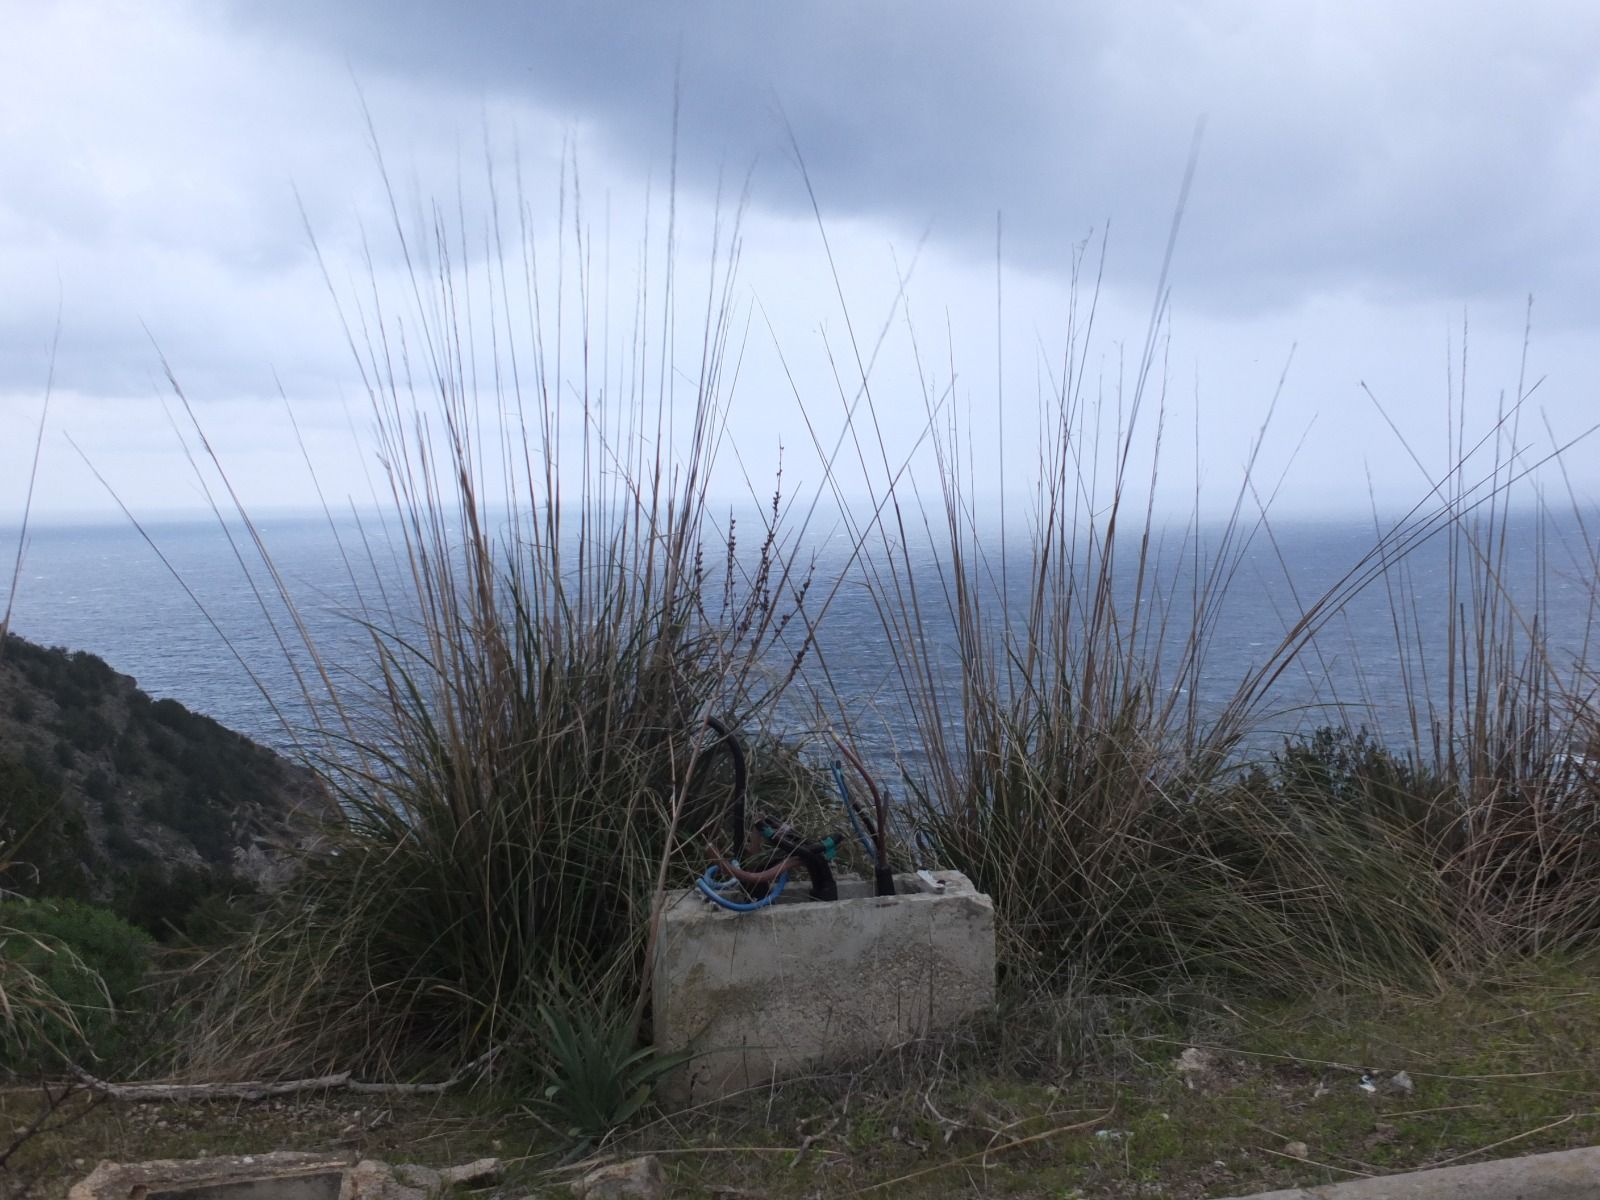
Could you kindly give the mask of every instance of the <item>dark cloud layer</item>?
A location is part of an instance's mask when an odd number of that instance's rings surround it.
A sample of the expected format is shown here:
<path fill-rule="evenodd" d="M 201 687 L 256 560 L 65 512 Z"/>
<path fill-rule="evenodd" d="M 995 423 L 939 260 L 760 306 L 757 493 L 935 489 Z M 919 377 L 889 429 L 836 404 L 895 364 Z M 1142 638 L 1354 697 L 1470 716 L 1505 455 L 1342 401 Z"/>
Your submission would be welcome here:
<path fill-rule="evenodd" d="M 365 97 L 422 278 L 433 279 L 427 204 L 444 204 L 453 264 L 496 255 L 487 236 L 464 248 L 486 205 L 482 137 L 502 182 L 517 158 L 534 243 L 562 247 L 577 223 L 561 223 L 565 140 L 575 140 L 605 302 L 663 282 L 640 262 L 664 259 L 662 191 L 671 168 L 675 85 L 681 93 L 676 262 L 682 281 L 711 271 L 709 197 L 757 173 L 735 305 L 753 315 L 739 386 L 763 398 L 733 415 L 743 468 L 799 438 L 798 416 L 779 412 L 793 366 L 810 396 L 828 392 L 840 302 L 790 149 L 791 126 L 824 210 L 848 308 L 875 326 L 897 303 L 895 267 L 929 231 L 908 302 L 960 396 L 982 413 L 1005 365 L 1008 399 L 1026 392 L 1038 353 L 1057 354 L 1072 247 L 1110 220 L 1111 253 L 1091 366 L 1113 381 L 1139 345 L 1196 119 L 1209 122 L 1177 260 L 1172 347 L 1162 366 L 1177 424 L 1206 430 L 1200 459 L 1225 465 L 1255 434 L 1291 346 L 1299 346 L 1278 419 L 1294 434 L 1315 427 L 1291 480 L 1309 506 L 1365 504 L 1364 468 L 1373 461 L 1379 488 L 1414 470 L 1358 386 L 1370 382 L 1416 445 L 1436 438 L 1444 356 L 1470 315 L 1473 396 L 1488 401 L 1520 371 L 1523 295 L 1537 295 L 1533 373 L 1554 376 L 1537 398 L 1566 434 L 1589 426 L 1600 317 L 1600 5 L 1574 0 L 1517 6 L 1462 0 L 1119 0 L 1115 3 L 792 0 L 461 0 L 56 0 L 10 6 L 0 50 L 0 429 L 33 428 L 60 309 L 57 420 L 158 508 L 183 462 L 152 466 L 166 443 L 159 345 L 198 404 L 223 412 L 248 474 L 274 502 L 305 502 L 276 392 L 280 380 L 313 438 L 342 433 L 361 386 L 299 213 L 303 203 L 339 294 L 414 304 L 360 107 Z M 917 426 L 923 363 L 898 327 L 877 369 L 896 428 Z M 45 476 L 48 504 L 74 509 L 86 485 L 67 458 Z M 26 472 L 26 439 L 0 437 L 0 487 Z M 996 210 L 1005 223 L 1004 323 L 994 320 Z M 361 485 L 358 454 L 329 451 L 342 485 Z M 541 269 L 572 270 L 559 251 Z"/>
<path fill-rule="evenodd" d="M 849 0 L 791 4 L 483 2 L 444 6 L 425 0 L 281 0 L 232 10 L 242 27 L 313 45 L 354 68 L 469 94 L 523 96 L 567 114 L 610 148 L 665 173 L 675 75 L 681 77 L 680 173 L 701 190 L 760 159 L 763 203 L 795 210 L 806 200 L 787 158 L 786 117 L 830 215 L 888 218 L 912 236 L 931 223 L 935 236 L 990 255 L 996 209 L 1004 211 L 1010 256 L 1043 270 L 1059 266 L 1088 229 L 1112 221 L 1116 271 L 1145 280 L 1156 270 L 1194 122 L 1204 114 L 1209 126 L 1182 247 L 1186 299 L 1229 311 L 1264 311 L 1322 291 L 1357 290 L 1381 299 L 1500 300 L 1534 290 L 1558 318 L 1588 312 L 1600 247 L 1588 201 L 1600 176 L 1600 8 L 1587 3 L 1524 6 L 1446 3 L 1257 4 L 1241 0 L 1103 5 L 919 0 L 865 5 Z"/>

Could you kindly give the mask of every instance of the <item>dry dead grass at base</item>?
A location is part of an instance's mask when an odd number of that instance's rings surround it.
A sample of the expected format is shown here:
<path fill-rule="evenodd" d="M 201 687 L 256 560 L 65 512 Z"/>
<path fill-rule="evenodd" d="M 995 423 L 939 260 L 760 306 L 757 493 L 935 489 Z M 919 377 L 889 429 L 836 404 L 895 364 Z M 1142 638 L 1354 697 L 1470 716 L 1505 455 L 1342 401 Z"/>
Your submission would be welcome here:
<path fill-rule="evenodd" d="M 658 1153 L 677 1196 L 852 1196 L 1206 1197 L 1573 1147 L 1600 1139 L 1600 963 L 1525 967 L 1517 976 L 1425 996 L 1330 997 L 1246 1012 L 1200 997 L 1161 1004 L 1118 997 L 1059 999 L 1009 1007 L 985 1026 L 908 1047 L 854 1072 L 819 1075 L 698 1109 L 665 1115 L 600 1148 L 599 1158 Z M 351 1147 L 374 1157 L 439 1164 L 491 1154 L 518 1161 L 506 1193 L 563 1195 L 572 1171 L 555 1169 L 564 1147 L 511 1099 L 471 1096 L 380 1104 L 350 1096 L 248 1105 L 102 1105 L 70 1127 L 27 1144 L 0 1183 L 7 1200 L 57 1197 L 98 1160 Z M 37 1106 L 36 1092 L 0 1092 L 0 1130 L 23 1125 Z"/>
<path fill-rule="evenodd" d="M 904 1051 L 857 1074 L 817 1077 L 702 1111 L 663 1119 L 615 1148 L 618 1153 L 649 1149 L 667 1154 L 684 1196 L 722 1187 L 775 1197 L 824 1195 L 1110 1197 L 1204 1197 L 1345 1179 L 1590 1144 L 1600 1133 L 1600 1063 L 1591 1052 L 1600 1034 L 1600 971 L 1587 969 L 1550 966 L 1504 981 L 1424 997 L 1328 998 L 1249 1013 L 1200 1002 L 1185 1013 L 1126 1001 L 1082 1002 L 1004 1013 L 994 1027 Z M 1052 1060 L 1052 1045 L 1070 1052 Z"/>
<path fill-rule="evenodd" d="M 406 1098 L 392 1102 L 338 1095 L 246 1104 L 227 1102 L 178 1104 L 94 1103 L 80 1091 L 56 1120 L 78 1117 L 55 1133 L 38 1138 L 18 1152 L 9 1172 L 0 1171 L 0 1195 L 9 1200 L 55 1200 L 99 1162 L 264 1153 L 276 1149 L 347 1150 L 386 1161 L 449 1165 L 491 1155 L 524 1160 L 533 1150 L 540 1131 L 509 1108 L 488 1106 L 476 1098 Z M 24 1123 L 40 1105 L 38 1090 L 14 1087 L 0 1090 L 0 1140 L 8 1140 L 12 1128 Z"/>

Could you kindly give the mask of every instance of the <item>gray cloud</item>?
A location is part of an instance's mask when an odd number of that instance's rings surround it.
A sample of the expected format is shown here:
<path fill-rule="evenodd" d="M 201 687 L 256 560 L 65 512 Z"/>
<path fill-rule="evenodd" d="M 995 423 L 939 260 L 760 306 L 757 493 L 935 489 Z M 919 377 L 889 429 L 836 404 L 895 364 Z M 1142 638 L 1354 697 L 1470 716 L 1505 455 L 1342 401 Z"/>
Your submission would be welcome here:
<path fill-rule="evenodd" d="M 1237 312 L 1263 311 L 1325 290 L 1462 302 L 1538 291 L 1559 316 L 1591 316 L 1600 244 L 1586 201 L 1600 183 L 1600 10 L 1584 2 L 1524 7 L 1450 3 L 1253 4 L 1240 0 L 1102 5 L 1019 3 L 991 6 L 944 0 L 862 5 L 844 0 L 802 4 L 480 3 L 445 7 L 421 0 L 283 1 L 234 7 L 241 25 L 312 45 L 365 71 L 470 94 L 515 94 L 576 116 L 612 147 L 664 174 L 674 73 L 682 71 L 681 172 L 704 190 L 721 171 L 762 159 L 763 203 L 793 210 L 806 202 L 791 170 L 779 108 L 791 123 L 829 215 L 880 217 L 991 254 L 995 210 L 1004 210 L 1011 255 L 1035 268 L 1059 267 L 1086 230 L 1112 220 L 1119 276 L 1148 282 L 1154 276 L 1194 120 L 1205 113 L 1210 126 L 1181 251 L 1185 299 Z"/>
<path fill-rule="evenodd" d="M 1291 343 L 1302 347 L 1279 416 L 1294 436 L 1327 412 L 1292 481 L 1315 507 L 1335 493 L 1362 504 L 1358 464 L 1388 436 L 1356 385 L 1370 380 L 1418 438 L 1436 423 L 1447 323 L 1471 310 L 1475 369 L 1503 384 L 1516 376 L 1523 293 L 1538 293 L 1535 366 L 1558 375 L 1543 393 L 1562 428 L 1589 421 L 1600 238 L 1591 205 L 1600 177 L 1600 10 L 1576 3 L 1515 10 L 1461 3 L 1263 4 L 1250 0 L 1085 5 L 916 3 L 425 3 L 421 0 L 243 3 L 69 0 L 16 8 L 0 49 L 0 423 L 35 412 L 59 294 L 64 302 L 59 418 L 110 464 L 123 457 L 155 503 L 180 467 L 152 467 L 163 439 L 154 337 L 197 402 L 225 412 L 244 473 L 303 501 L 272 378 L 277 371 L 305 421 L 331 440 L 361 391 L 295 206 L 299 192 L 342 292 L 409 304 L 357 93 L 366 97 L 406 221 L 429 197 L 453 208 L 459 179 L 473 236 L 483 205 L 482 138 L 502 173 L 521 155 L 530 215 L 549 248 L 564 140 L 576 144 L 588 219 L 615 237 L 606 295 L 635 292 L 647 179 L 656 197 L 651 252 L 659 257 L 675 76 L 681 75 L 679 248 L 684 279 L 704 277 L 712 192 L 737 189 L 754 162 L 757 188 L 738 300 L 761 303 L 739 385 L 762 402 L 735 408 L 734 438 L 758 475 L 762 451 L 800 438 L 764 321 L 813 396 L 834 386 L 817 330 L 840 339 L 837 303 L 784 130 L 788 118 L 816 183 L 854 317 L 875 329 L 896 298 L 893 260 L 931 229 L 912 294 L 924 352 L 958 367 L 957 395 L 982 413 L 994 375 L 993 244 L 996 209 L 1006 220 L 1008 396 L 1028 391 L 1038 344 L 1057 352 L 1065 268 L 1076 242 L 1111 220 L 1110 284 L 1092 353 L 1113 380 L 1129 338 L 1136 352 L 1196 116 L 1210 119 L 1175 274 L 1174 403 L 1202 409 L 1207 469 L 1224 475 L 1254 432 Z M 898 331 L 877 378 L 897 425 L 916 426 L 919 370 Z M 0 482 L 23 469 L 22 441 L 0 438 Z M 347 448 L 328 456 L 360 482 Z M 63 504 L 78 485 L 54 479 Z"/>
<path fill-rule="evenodd" d="M 178 4 L 153 8 L 114 2 L 40 5 L 14 14 L 0 60 L 0 178 L 0 389 L 39 387 L 44 380 L 37 353 L 52 337 L 58 299 L 64 311 L 59 385 L 100 394 L 147 395 L 160 370 L 152 342 L 167 351 L 199 396 L 271 394 L 272 371 L 324 384 L 347 364 L 297 205 L 302 203 L 337 271 L 361 260 L 362 222 L 384 222 L 383 194 L 361 124 L 350 73 L 320 54 L 245 38 L 204 19 L 203 10 Z M 482 120 L 479 101 L 454 105 L 376 83 L 368 91 L 414 137 L 398 168 L 446 187 L 456 165 L 461 122 Z M 392 244 L 376 238 L 379 269 L 393 262 Z"/>

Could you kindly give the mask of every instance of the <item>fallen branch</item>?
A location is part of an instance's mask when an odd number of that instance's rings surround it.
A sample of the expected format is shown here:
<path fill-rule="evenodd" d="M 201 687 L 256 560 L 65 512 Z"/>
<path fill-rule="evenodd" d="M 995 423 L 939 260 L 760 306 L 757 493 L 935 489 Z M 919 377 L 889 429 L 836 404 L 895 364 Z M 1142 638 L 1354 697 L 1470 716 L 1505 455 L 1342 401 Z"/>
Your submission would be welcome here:
<path fill-rule="evenodd" d="M 143 1103 L 180 1103 L 201 1100 L 226 1100 L 253 1102 L 305 1092 L 341 1090 L 351 1083 L 350 1073 L 344 1072 L 321 1077 L 291 1081 L 269 1082 L 166 1084 L 160 1083 L 115 1083 L 100 1079 L 79 1068 L 74 1068 L 74 1073 L 83 1085 L 98 1094 L 113 1099 Z"/>
<path fill-rule="evenodd" d="M 77 1067 L 72 1069 L 80 1082 L 91 1091 L 106 1098 L 142 1103 L 179 1103 L 214 1100 L 254 1102 L 311 1092 L 346 1091 L 364 1095 L 401 1096 L 437 1095 L 456 1087 L 476 1070 L 487 1067 L 497 1052 L 495 1048 L 464 1066 L 444 1081 L 431 1083 L 386 1083 L 355 1080 L 348 1071 L 318 1077 L 284 1081 L 185 1083 L 116 1083 L 100 1079 Z"/>

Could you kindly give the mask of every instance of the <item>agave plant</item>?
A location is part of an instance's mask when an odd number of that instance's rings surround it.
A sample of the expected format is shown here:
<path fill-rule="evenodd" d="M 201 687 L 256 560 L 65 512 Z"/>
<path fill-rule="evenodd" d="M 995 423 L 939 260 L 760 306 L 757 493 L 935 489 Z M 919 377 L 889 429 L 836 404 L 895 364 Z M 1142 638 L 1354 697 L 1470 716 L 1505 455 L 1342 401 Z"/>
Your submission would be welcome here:
<path fill-rule="evenodd" d="M 661 1077 L 690 1060 L 691 1054 L 660 1054 L 654 1046 L 639 1044 L 636 1018 L 630 1010 L 568 995 L 559 1005 L 543 1004 L 538 1011 L 544 1037 L 544 1076 L 548 1081 L 536 1105 L 542 1116 L 573 1139 L 577 1147 L 583 1149 L 634 1118 L 648 1104 Z"/>

